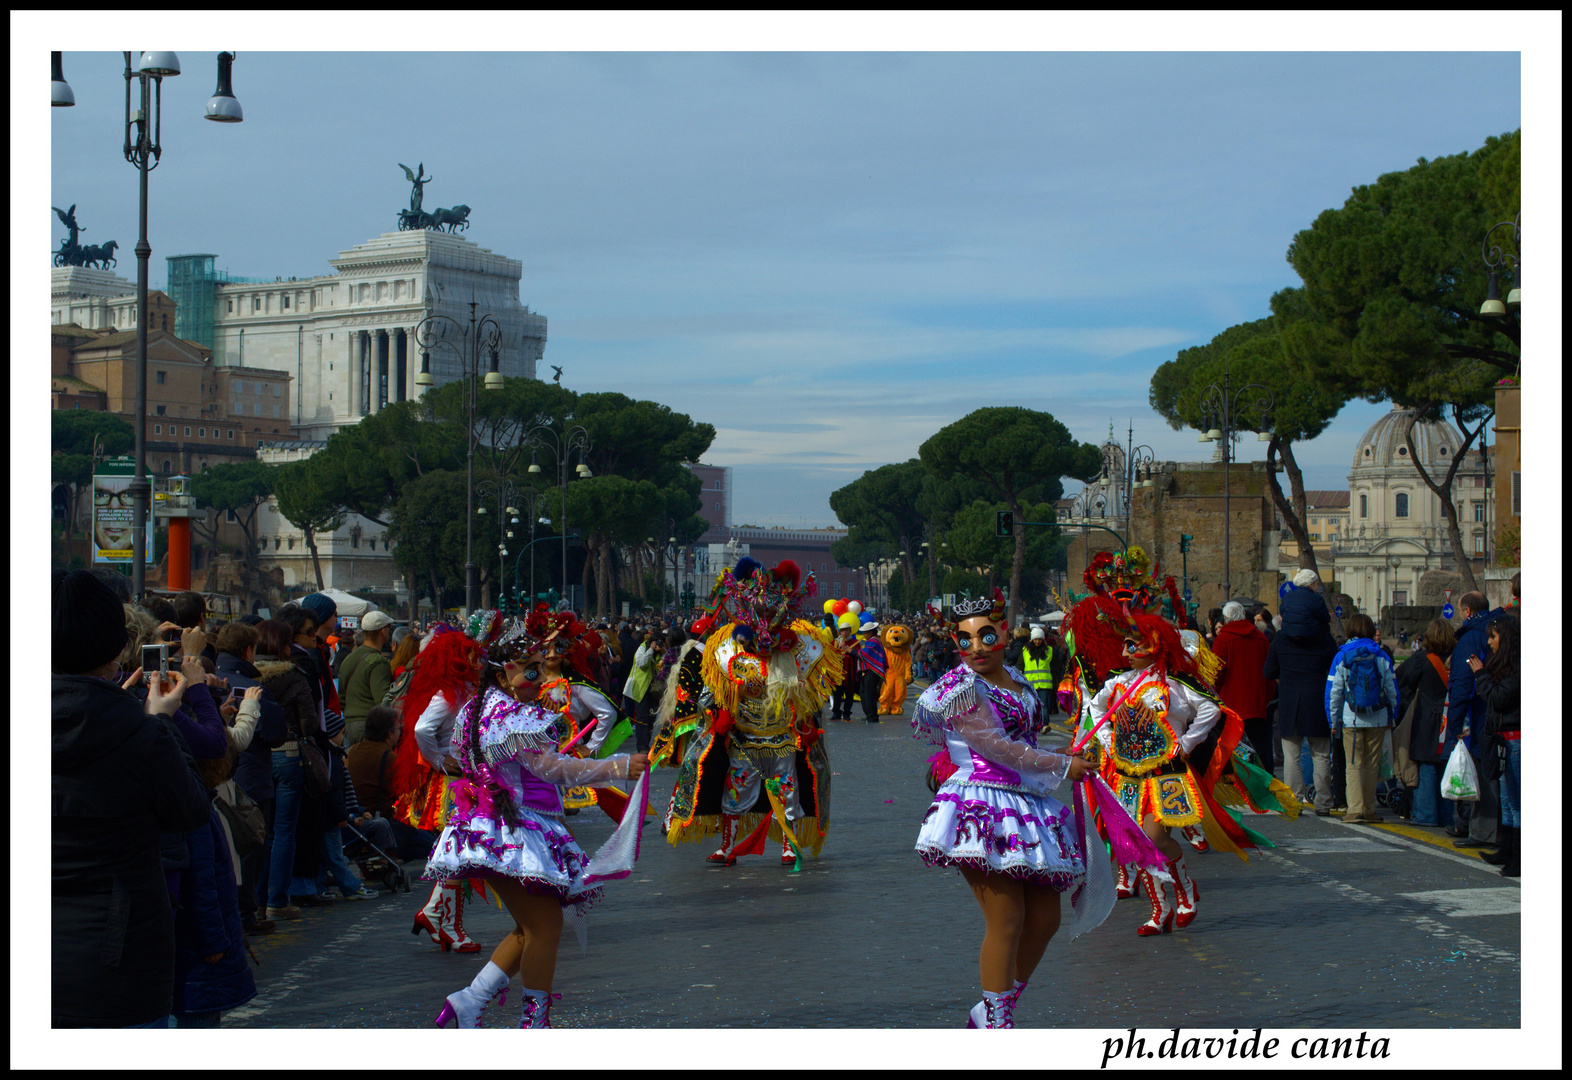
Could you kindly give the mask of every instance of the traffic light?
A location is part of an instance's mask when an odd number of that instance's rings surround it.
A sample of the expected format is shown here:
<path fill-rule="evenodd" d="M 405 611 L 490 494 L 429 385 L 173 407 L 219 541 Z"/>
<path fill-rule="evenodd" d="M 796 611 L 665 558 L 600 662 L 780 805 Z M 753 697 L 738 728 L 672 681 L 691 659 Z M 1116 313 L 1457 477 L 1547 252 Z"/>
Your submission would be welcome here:
<path fill-rule="evenodd" d="M 1181 553 L 1187 553 L 1190 549 L 1190 545 L 1193 539 L 1192 534 L 1181 534 L 1180 538 L 1179 549 Z"/>
<path fill-rule="evenodd" d="M 1013 537 L 1013 513 L 1009 511 L 997 511 L 996 516 L 996 525 L 997 535 L 1001 537 Z"/>

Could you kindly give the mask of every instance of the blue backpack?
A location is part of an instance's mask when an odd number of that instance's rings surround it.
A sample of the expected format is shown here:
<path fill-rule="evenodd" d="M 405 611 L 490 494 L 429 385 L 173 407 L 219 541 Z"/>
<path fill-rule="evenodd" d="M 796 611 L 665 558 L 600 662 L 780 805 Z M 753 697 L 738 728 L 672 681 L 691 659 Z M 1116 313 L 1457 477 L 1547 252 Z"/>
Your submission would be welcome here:
<path fill-rule="evenodd" d="M 1362 713 L 1378 710 L 1386 705 L 1382 675 L 1377 656 L 1380 648 L 1372 646 L 1361 646 L 1349 652 L 1344 661 L 1347 674 L 1347 699 L 1355 710 Z"/>

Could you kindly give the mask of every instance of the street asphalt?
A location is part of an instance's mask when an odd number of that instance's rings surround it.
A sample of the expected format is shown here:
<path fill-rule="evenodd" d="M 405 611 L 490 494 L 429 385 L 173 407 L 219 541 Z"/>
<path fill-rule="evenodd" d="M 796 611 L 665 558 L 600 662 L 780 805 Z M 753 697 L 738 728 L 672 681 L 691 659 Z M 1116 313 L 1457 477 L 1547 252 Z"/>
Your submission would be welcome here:
<path fill-rule="evenodd" d="M 902 715 L 877 724 L 826 722 L 834 781 L 831 828 L 821 857 L 794 874 L 771 852 L 724 869 L 704 862 L 714 843 L 668 846 L 651 818 L 639 864 L 589 915 L 587 952 L 565 926 L 556 976 L 554 1026 L 629 1028 L 956 1028 L 977 998 L 982 917 L 957 871 L 925 867 L 911 848 L 931 796 L 925 784 L 925 749 Z M 1271 814 L 1249 822 L 1278 845 L 1241 861 L 1228 854 L 1186 855 L 1200 890 L 1200 915 L 1190 927 L 1156 939 L 1135 935 L 1148 910 L 1144 898 L 1120 901 L 1104 925 L 1069 944 L 1053 943 L 1015 1011 L 1016 1026 L 1052 1028 L 1517 1027 L 1520 1007 L 1519 885 L 1414 828 L 1352 825 L 1306 813 L 1293 822 Z M 415 880 L 411 892 L 310 910 L 253 943 L 258 996 L 223 1019 L 227 1028 L 414 1028 L 430 1025 L 447 994 L 467 984 L 512 922 L 498 907 L 476 903 L 466 907 L 466 930 L 487 947 L 479 954 L 446 953 L 409 929 L 428 887 Z M 610 833 L 611 820 L 592 808 L 568 820 L 584 849 L 593 852 Z M 517 979 L 506 1008 L 487 1011 L 484 1027 L 513 1027 L 518 1020 Z M 657 770 L 652 798 L 663 808 L 676 770 Z"/>

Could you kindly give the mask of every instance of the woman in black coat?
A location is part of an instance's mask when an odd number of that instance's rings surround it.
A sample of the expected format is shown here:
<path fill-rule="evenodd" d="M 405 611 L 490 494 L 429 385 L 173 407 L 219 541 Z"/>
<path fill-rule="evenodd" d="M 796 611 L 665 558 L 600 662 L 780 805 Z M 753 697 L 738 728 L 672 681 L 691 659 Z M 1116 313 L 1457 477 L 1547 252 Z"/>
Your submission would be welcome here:
<path fill-rule="evenodd" d="M 1418 649 L 1395 672 L 1401 701 L 1415 701 L 1409 749 L 1410 756 L 1419 767 L 1419 783 L 1414 794 L 1412 822 L 1424 825 L 1451 825 L 1450 805 L 1440 798 L 1439 783 L 1444 764 L 1441 742 L 1443 717 L 1448 694 L 1448 679 L 1445 666 L 1456 644 L 1455 635 L 1448 621 L 1440 618 L 1430 621 Z"/>
<path fill-rule="evenodd" d="M 54 675 L 52 682 L 52 876 L 51 911 L 52 1027 L 130 1027 L 162 1020 L 171 1012 L 174 975 L 174 922 L 160 856 L 160 831 L 184 832 L 207 823 L 208 797 L 172 730 L 157 716 L 147 714 L 135 696 L 106 680 L 85 675 Z M 183 688 L 159 699 L 176 707 Z"/>
<path fill-rule="evenodd" d="M 1278 681 L 1277 725 L 1284 751 L 1284 780 L 1294 789 L 1294 778 L 1301 779 L 1295 797 L 1303 795 L 1304 784 L 1299 764 L 1302 739 L 1332 740 L 1325 705 L 1325 691 L 1328 672 L 1338 648 L 1328 629 L 1321 628 L 1310 636 L 1295 636 L 1286 631 L 1278 633 L 1270 643 L 1263 669 L 1264 677 Z M 1315 810 L 1319 816 L 1326 816 L 1335 805 L 1344 804 L 1342 777 L 1334 766 L 1336 760 L 1322 750 L 1326 763 L 1317 766 Z"/>
<path fill-rule="evenodd" d="M 1469 656 L 1468 663 L 1475 676 L 1476 692 L 1486 704 L 1485 729 L 1490 739 L 1490 752 L 1500 754 L 1503 760 L 1500 790 L 1500 850 L 1494 854 L 1482 854 L 1481 858 L 1488 863 L 1502 866 L 1501 876 L 1518 877 L 1520 872 L 1521 761 L 1520 748 L 1520 697 L 1521 691 L 1519 621 L 1510 615 L 1492 620 L 1488 628 L 1489 660 L 1482 664 L 1476 656 Z"/>

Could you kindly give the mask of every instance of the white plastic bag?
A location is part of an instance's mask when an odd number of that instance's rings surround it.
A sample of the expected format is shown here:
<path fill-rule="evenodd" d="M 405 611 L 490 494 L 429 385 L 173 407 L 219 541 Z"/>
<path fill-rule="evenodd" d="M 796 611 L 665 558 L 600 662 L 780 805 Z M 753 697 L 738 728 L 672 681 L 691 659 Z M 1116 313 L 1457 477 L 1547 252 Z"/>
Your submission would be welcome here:
<path fill-rule="evenodd" d="M 1461 738 L 1456 744 L 1448 761 L 1441 780 L 1441 793 L 1444 798 L 1455 801 L 1477 801 L 1479 797 L 1479 786 L 1476 770 L 1471 756 Z"/>
<path fill-rule="evenodd" d="M 1387 728 L 1384 733 L 1380 760 L 1378 767 L 1378 780 L 1383 781 L 1391 779 L 1394 775 L 1393 744 L 1393 732 L 1391 728 Z"/>

